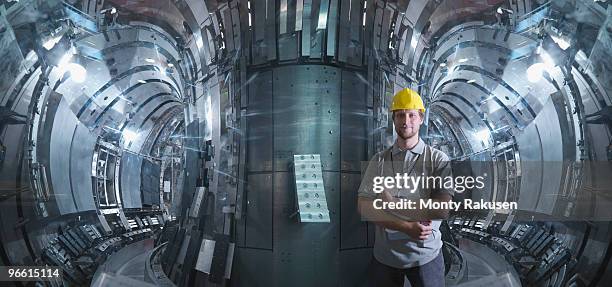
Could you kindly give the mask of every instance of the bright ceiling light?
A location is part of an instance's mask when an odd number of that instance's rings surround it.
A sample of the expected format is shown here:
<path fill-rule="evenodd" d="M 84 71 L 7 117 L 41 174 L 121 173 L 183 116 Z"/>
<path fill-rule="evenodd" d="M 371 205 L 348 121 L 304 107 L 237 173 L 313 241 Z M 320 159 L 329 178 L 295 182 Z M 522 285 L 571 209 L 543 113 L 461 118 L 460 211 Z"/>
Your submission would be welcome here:
<path fill-rule="evenodd" d="M 63 70 L 66 69 L 68 64 L 69 64 L 73 57 L 73 53 L 71 53 L 70 51 L 61 57 L 57 65 L 57 67 Z"/>
<path fill-rule="evenodd" d="M 418 39 L 416 35 L 412 37 L 411 42 L 411 46 L 412 48 L 416 48 L 416 47 L 418 43 Z"/>
<path fill-rule="evenodd" d="M 490 133 L 488 129 L 484 129 L 479 131 L 474 135 L 477 137 L 477 138 L 485 143 L 487 143 L 489 140 Z"/>
<path fill-rule="evenodd" d="M 460 63 L 464 63 L 468 61 L 468 59 L 466 58 L 461 58 L 463 59 L 459 59 L 458 62 Z"/>
<path fill-rule="evenodd" d="M 198 49 L 202 49 L 203 45 L 204 45 L 202 37 L 200 35 L 196 35 L 196 47 L 197 45 Z"/>
<path fill-rule="evenodd" d="M 87 73 L 86 69 L 81 65 L 76 63 L 69 63 L 66 68 L 66 69 L 70 74 L 72 80 L 77 83 L 82 83 L 86 80 Z"/>
<path fill-rule="evenodd" d="M 528 81 L 532 83 L 536 83 L 540 81 L 542 79 L 544 70 L 545 70 L 546 66 L 544 63 L 535 63 L 528 68 L 526 72 Z"/>
<path fill-rule="evenodd" d="M 132 142 L 138 138 L 138 133 L 135 132 L 131 130 L 125 129 L 122 133 L 125 145 L 126 144 L 128 144 Z"/>
<path fill-rule="evenodd" d="M 556 65 L 555 61 L 554 60 L 546 51 L 542 49 L 540 53 L 540 56 L 544 62 L 544 65 L 545 63 L 547 69 L 553 69 Z"/>
<path fill-rule="evenodd" d="M 155 63 L 155 60 L 151 58 L 146 58 L 145 61 L 149 63 Z"/>

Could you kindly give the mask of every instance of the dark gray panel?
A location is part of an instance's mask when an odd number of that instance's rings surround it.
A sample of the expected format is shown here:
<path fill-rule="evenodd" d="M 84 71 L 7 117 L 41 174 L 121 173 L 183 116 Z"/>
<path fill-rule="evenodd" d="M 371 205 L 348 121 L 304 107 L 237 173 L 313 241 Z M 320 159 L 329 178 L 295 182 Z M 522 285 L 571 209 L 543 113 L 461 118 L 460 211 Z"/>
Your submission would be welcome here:
<path fill-rule="evenodd" d="M 372 256 L 372 248 L 365 248 L 363 249 L 355 249 L 343 251 L 340 254 L 339 278 L 343 278 L 339 282 L 338 286 L 345 287 L 365 286 L 368 274 L 367 270 Z"/>
<path fill-rule="evenodd" d="M 224 36 L 225 34 L 225 39 L 226 47 L 228 52 L 233 52 L 235 48 L 233 27 L 233 25 L 232 27 L 233 21 L 231 17 L 231 7 L 230 9 L 226 9 L 221 12 L 221 14 L 224 26 L 223 26 L 225 30 Z M 236 22 L 239 19 L 235 19 Z"/>
<path fill-rule="evenodd" d="M 298 43 L 294 33 L 290 34 L 280 35 L 278 39 L 279 51 L 279 60 L 281 61 L 292 60 L 297 58 L 297 47 Z"/>
<path fill-rule="evenodd" d="M 336 68 L 324 66 L 288 66 L 279 68 L 274 71 L 274 93 L 273 97 L 274 113 L 274 155 L 276 171 L 286 171 L 291 169 L 292 158 L 294 154 L 320 154 L 323 170 L 339 170 L 338 154 L 340 149 L 339 143 L 340 127 L 339 123 L 340 115 L 340 72 Z"/>
<path fill-rule="evenodd" d="M 349 56 L 348 54 L 349 63 L 355 65 L 361 65 L 363 61 L 362 60 L 362 20 L 361 9 L 351 9 L 350 29 L 350 33 Z M 352 0 L 352 7 L 361 7 L 363 1 L 357 0 Z"/>
<path fill-rule="evenodd" d="M 247 164 L 249 172 L 256 171 L 272 171 L 273 127 L 272 104 L 272 71 L 260 72 L 256 76 L 252 75 L 248 78 L 255 77 L 248 86 L 249 92 L 248 98 L 247 121 Z"/>
<path fill-rule="evenodd" d="M 274 0 L 265 0 L 268 2 L 266 6 L 267 7 L 266 18 L 266 25 L 265 32 L 266 36 L 264 40 L 266 43 L 267 61 L 275 60 L 277 55 L 276 38 L 277 40 L 276 33 L 276 4 Z"/>
<path fill-rule="evenodd" d="M 149 160 L 143 160 L 141 178 L 141 186 L 140 186 L 142 197 L 142 203 L 145 205 L 160 205 L 160 184 L 159 180 L 161 171 L 159 163 L 153 162 Z"/>
<path fill-rule="evenodd" d="M 342 147 L 341 152 L 341 169 L 344 171 L 349 170 L 359 172 L 361 167 L 361 161 L 367 161 L 368 125 L 368 118 L 366 94 L 367 87 L 357 76 L 356 72 L 350 71 L 342 71 L 342 81 L 341 102 L 342 106 L 341 123 L 341 135 L 340 142 Z"/>
<path fill-rule="evenodd" d="M 338 29 L 339 30 L 338 37 L 338 54 L 337 59 L 341 62 L 346 62 L 349 51 L 350 36 L 349 32 L 350 32 L 349 22 L 350 16 L 349 14 L 351 9 L 351 0 L 341 0 L 340 7 L 340 13 Z"/>
<path fill-rule="evenodd" d="M 362 220 L 358 212 L 357 203 L 357 193 L 361 180 L 361 174 L 354 174 L 342 173 L 341 178 L 341 192 L 340 239 L 340 248 L 342 249 L 366 247 L 368 243 L 368 232 L 367 223 Z"/>
<path fill-rule="evenodd" d="M 243 223 L 245 225 L 244 234 L 244 246 L 253 248 L 272 249 L 272 236 L 273 226 L 272 211 L 273 197 L 272 174 L 259 174 L 255 175 L 249 175 L 246 188 L 247 194 L 246 216 Z"/>
<path fill-rule="evenodd" d="M 237 247 L 235 251 L 234 259 L 232 269 L 232 277 L 230 282 L 230 286 L 250 286 L 259 287 L 278 286 L 273 283 L 274 276 L 271 276 L 269 272 L 273 270 L 272 261 L 273 251 L 255 249 L 241 248 Z"/>
<path fill-rule="evenodd" d="M 3 72 L 0 76 L 0 86 L 3 93 L 8 91 L 13 81 L 19 73 L 21 66 L 19 65 L 23 60 L 23 56 L 15 35 L 11 26 L 5 17 L 5 15 L 1 15 L 0 22 L 0 26 L 3 32 L 0 36 L 0 52 L 3 70 Z"/>
<path fill-rule="evenodd" d="M 266 41 L 265 36 L 266 32 L 265 17 L 265 13 L 251 13 L 253 42 L 252 47 L 252 63 L 256 65 L 263 63 L 267 61 Z M 265 11 L 266 1 L 252 1 L 251 6 L 254 11 Z"/>
<path fill-rule="evenodd" d="M 297 216 L 292 216 L 296 211 L 294 184 L 292 174 L 280 172 L 275 174 L 274 201 L 274 263 L 273 267 L 276 286 L 334 286 L 338 284 L 338 231 L 338 173 L 324 172 L 324 180 L 330 213 L 331 223 L 300 223 Z"/>

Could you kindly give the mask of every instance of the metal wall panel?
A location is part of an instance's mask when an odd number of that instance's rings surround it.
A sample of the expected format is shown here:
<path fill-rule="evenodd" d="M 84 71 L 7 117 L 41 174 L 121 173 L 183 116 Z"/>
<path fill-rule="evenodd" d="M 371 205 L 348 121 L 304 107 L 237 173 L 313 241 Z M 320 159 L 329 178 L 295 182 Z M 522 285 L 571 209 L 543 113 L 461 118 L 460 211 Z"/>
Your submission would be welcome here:
<path fill-rule="evenodd" d="M 341 124 L 341 136 L 340 141 L 341 147 L 341 171 L 351 171 L 360 172 L 360 161 L 367 161 L 368 125 L 368 118 L 366 93 L 367 87 L 365 83 L 359 79 L 358 73 L 354 71 L 343 71 L 342 74 L 341 107 L 342 105 Z"/>
<path fill-rule="evenodd" d="M 338 4 L 338 0 L 330 0 L 329 13 L 327 23 L 328 21 L 327 42 L 327 49 L 326 47 L 327 56 L 334 56 L 336 52 L 337 36 L 338 11 L 339 9 Z"/>
<path fill-rule="evenodd" d="M 386 9 L 384 9 L 384 3 L 378 2 L 376 2 L 375 7 L 375 12 L 373 28 L 372 43 L 373 43 L 371 47 L 375 50 L 380 49 L 381 43 L 381 36 L 383 28 L 384 22 L 383 16 L 385 12 Z"/>
<path fill-rule="evenodd" d="M 326 66 L 287 66 L 274 69 L 274 93 L 273 97 L 274 115 L 274 149 L 275 171 L 288 171 L 294 154 L 320 154 L 323 170 L 339 170 L 338 155 L 340 151 L 339 141 L 340 129 L 339 121 L 340 117 L 340 69 Z"/>
<path fill-rule="evenodd" d="M 391 23 L 394 12 L 394 10 L 388 6 L 384 9 L 384 10 L 380 35 L 380 42 L 378 48 L 382 51 L 386 51 L 388 50 L 390 31 L 391 27 Z"/>
<path fill-rule="evenodd" d="M 161 173 L 160 167 L 159 163 L 153 162 L 149 160 L 143 160 L 143 163 L 141 172 L 141 184 L 140 189 L 142 196 L 142 203 L 146 205 L 160 205 L 160 188 L 159 177 Z"/>
<path fill-rule="evenodd" d="M 368 223 L 362 220 L 358 212 L 357 203 L 357 191 L 361 182 L 361 174 L 342 173 L 340 185 L 341 191 L 340 208 L 341 212 L 340 217 L 340 249 L 346 249 L 367 247 L 368 228 L 367 227 Z"/>
<path fill-rule="evenodd" d="M 247 111 L 247 165 L 249 169 L 245 180 L 247 184 L 245 216 L 239 220 L 236 226 L 236 236 L 239 249 L 236 259 L 239 274 L 232 282 L 236 286 L 249 282 L 263 283 L 267 286 L 336 286 L 341 283 L 340 270 L 363 269 L 369 262 L 371 252 L 368 239 L 371 235 L 366 223 L 361 222 L 354 203 L 360 179 L 360 160 L 366 160 L 367 132 L 367 88 L 355 71 L 344 71 L 335 67 L 316 65 L 279 66 L 273 70 L 250 75 Z M 325 190 L 331 223 L 300 223 L 297 212 L 296 191 L 292 164 L 294 154 L 321 154 Z M 350 261 L 341 261 L 341 240 L 345 240 L 343 248 L 364 248 L 362 252 L 354 252 Z M 259 266 L 267 266 L 275 273 L 265 278 L 256 275 Z M 341 137 L 346 141 L 346 152 L 341 154 Z M 340 160 L 344 156 L 347 163 L 341 167 Z M 263 249 L 270 249 L 273 253 L 268 255 Z M 348 173 L 340 173 L 341 168 L 346 169 Z"/>
<path fill-rule="evenodd" d="M 298 42 L 295 33 L 287 33 L 279 36 L 278 40 L 279 50 L 278 52 L 280 61 L 284 61 L 297 59 L 298 55 Z"/>
<path fill-rule="evenodd" d="M 551 101 L 549 105 L 545 106 L 534 122 L 525 129 L 522 134 L 516 137 L 521 158 L 521 164 L 522 174 L 520 190 L 521 191 L 518 204 L 519 209 L 547 214 L 552 214 L 556 200 L 558 196 L 560 180 L 563 175 L 562 170 L 562 142 L 560 141 L 561 135 L 557 118 Z"/>
<path fill-rule="evenodd" d="M 322 57 L 322 43 L 323 37 L 325 30 L 319 28 L 319 23 L 321 10 L 323 4 L 320 2 L 330 1 L 328 0 L 312 0 L 311 13 L 310 29 L 309 38 L 309 57 L 319 59 Z M 305 34 L 304 37 L 309 36 Z"/>
<path fill-rule="evenodd" d="M 350 36 L 349 32 L 350 30 L 350 11 L 353 7 L 351 5 L 351 0 L 341 0 L 338 25 L 338 61 L 342 62 L 346 62 L 348 57 L 349 52 Z"/>
<path fill-rule="evenodd" d="M 142 158 L 132 153 L 124 152 L 121 157 L 120 176 L 120 189 L 123 208 L 142 208 L 142 202 L 140 192 L 140 178 L 142 162 Z"/>
<path fill-rule="evenodd" d="M 312 25 L 311 21 L 312 17 L 312 0 L 304 0 L 302 26 L 302 34 L 301 38 L 302 48 L 301 46 L 302 56 L 306 57 L 310 56 L 311 25 Z"/>
<path fill-rule="evenodd" d="M 363 37 L 362 16 L 362 9 L 363 5 L 362 1 L 358 0 L 352 0 L 351 4 L 352 8 L 350 12 L 350 39 L 348 60 L 351 65 L 361 66 L 363 62 L 362 41 Z"/>
<path fill-rule="evenodd" d="M 267 59 L 268 61 L 277 59 L 276 41 L 277 37 L 276 36 L 276 9 L 275 0 L 266 0 L 267 4 L 266 9 L 267 7 L 266 16 L 266 36 L 264 40 L 266 43 Z"/>
<path fill-rule="evenodd" d="M 280 4 L 279 23 L 279 34 L 281 35 L 287 33 L 288 30 L 287 27 L 288 18 L 287 20 L 288 14 L 288 0 L 280 0 Z"/>
<path fill-rule="evenodd" d="M 260 171 L 272 171 L 273 145 L 273 127 L 272 102 L 272 71 L 259 72 L 257 75 L 250 75 L 249 78 L 256 77 L 248 85 L 249 94 L 248 97 L 247 120 L 247 167 L 249 172 Z"/>
<path fill-rule="evenodd" d="M 275 276 L 269 276 L 271 271 L 273 270 L 273 252 L 268 250 L 253 249 L 236 247 L 235 251 L 232 275 L 229 286 L 238 287 L 244 286 L 263 287 L 275 286 L 273 282 Z"/>
<path fill-rule="evenodd" d="M 75 131 L 78 121 L 70 109 L 65 100 L 61 100 L 57 109 L 56 115 L 62 115 L 63 120 L 58 120 L 54 121 L 50 142 L 50 157 L 50 165 L 49 170 L 51 174 L 53 187 L 53 194 L 61 215 L 77 212 L 77 208 L 73 197 L 70 185 L 70 172 L 69 163 L 71 162 L 66 160 L 66 154 L 69 153 L 74 131 Z"/>
<path fill-rule="evenodd" d="M 96 204 L 93 197 L 91 172 L 93 153 L 97 138 L 92 132 L 80 123 L 76 128 L 74 137 L 76 138 L 71 147 L 70 156 L 70 172 L 71 184 L 77 208 L 79 211 L 96 210 Z"/>
<path fill-rule="evenodd" d="M 238 50 L 242 49 L 241 41 L 241 20 L 239 10 L 240 9 L 238 1 L 234 2 L 230 2 L 231 11 L 232 23 L 232 36 L 234 44 L 234 45 Z"/>
<path fill-rule="evenodd" d="M 540 135 L 542 139 L 542 144 L 544 148 L 542 157 L 543 163 L 543 167 L 542 178 L 546 183 L 542 185 L 542 190 L 537 208 L 537 212 L 548 214 L 553 214 L 555 205 L 560 198 L 560 183 L 565 175 L 562 168 L 563 154 L 562 155 L 563 144 L 561 132 L 556 110 L 551 100 L 548 103 L 535 119 L 540 128 Z"/>
<path fill-rule="evenodd" d="M 274 179 L 274 248 L 273 265 L 275 286 L 334 286 L 338 284 L 337 270 L 338 266 L 338 206 L 338 173 L 324 172 L 324 179 L 326 194 L 330 211 L 331 223 L 299 223 L 297 216 L 291 216 L 296 212 L 294 186 L 291 173 L 277 172 Z"/>
<path fill-rule="evenodd" d="M 343 287 L 363 286 L 364 282 L 367 282 L 368 268 L 372 255 L 372 248 L 365 248 L 363 249 L 355 249 L 345 250 L 340 253 L 339 260 L 339 272 L 338 277 L 340 278 L 338 286 Z"/>
<path fill-rule="evenodd" d="M 244 232 L 244 243 L 237 242 L 239 247 L 245 247 L 272 250 L 273 246 L 272 234 L 273 228 L 273 221 L 272 217 L 273 209 L 273 197 L 272 173 L 260 174 L 249 175 L 247 180 L 246 193 L 247 206 L 246 209 L 246 216 L 241 223 L 244 227 L 244 231 L 237 231 L 237 233 Z"/>
<path fill-rule="evenodd" d="M 233 22 L 230 9 L 226 9 L 221 12 L 222 22 L 223 20 L 224 35 L 226 46 L 228 53 L 229 53 L 233 52 L 235 48 L 233 30 Z"/>
<path fill-rule="evenodd" d="M 264 41 L 265 33 L 265 13 L 261 13 L 258 11 L 265 11 L 265 1 L 252 1 L 250 5 L 251 5 L 251 32 L 252 36 L 251 51 L 251 63 L 255 65 L 263 63 L 266 61 L 265 45 Z"/>

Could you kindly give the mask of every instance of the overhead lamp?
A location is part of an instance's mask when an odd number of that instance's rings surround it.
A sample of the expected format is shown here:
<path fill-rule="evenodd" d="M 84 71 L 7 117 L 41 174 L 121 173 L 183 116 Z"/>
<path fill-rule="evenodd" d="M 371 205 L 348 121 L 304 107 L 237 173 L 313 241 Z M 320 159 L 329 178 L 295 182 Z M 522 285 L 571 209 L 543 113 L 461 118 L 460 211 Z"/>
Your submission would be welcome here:
<path fill-rule="evenodd" d="M 69 64 L 73 57 L 73 53 L 70 51 L 69 51 L 63 55 L 60 59 L 57 64 L 57 67 L 61 69 L 61 70 L 65 70 L 68 64 Z"/>
<path fill-rule="evenodd" d="M 542 61 L 533 64 L 526 70 L 528 82 L 535 83 L 542 79 L 543 74 L 545 71 L 550 73 L 555 68 L 556 64 L 554 60 L 550 54 L 540 46 L 539 46 L 536 51 Z"/>
<path fill-rule="evenodd" d="M 81 65 L 76 63 L 69 63 L 66 68 L 66 69 L 70 74 L 71 79 L 75 82 L 78 83 L 82 83 L 86 80 L 87 72 L 85 68 Z"/>
<path fill-rule="evenodd" d="M 82 83 L 86 80 L 87 72 L 85 68 L 81 65 L 77 63 L 71 62 L 74 56 L 76 49 L 72 48 L 62 56 L 58 62 L 57 66 L 61 74 L 62 73 L 68 72 L 72 80 L 77 83 Z"/>
<path fill-rule="evenodd" d="M 145 61 L 149 63 L 155 63 L 155 60 L 151 58 L 146 58 Z"/>
<path fill-rule="evenodd" d="M 556 65 L 555 61 L 554 60 L 544 49 L 540 49 L 540 50 L 539 54 L 545 65 L 547 69 L 553 69 Z"/>
<path fill-rule="evenodd" d="M 138 138 L 138 133 L 134 131 L 127 129 L 125 129 L 122 133 L 123 138 L 126 145 L 132 142 Z"/>
<path fill-rule="evenodd" d="M 412 48 L 416 48 L 418 43 L 418 37 L 415 35 L 414 34 L 411 40 L 411 46 Z"/>
<path fill-rule="evenodd" d="M 527 75 L 527 80 L 532 83 L 536 83 L 538 82 L 542 79 L 544 70 L 546 69 L 546 65 L 544 63 L 538 62 L 539 63 L 535 63 L 529 67 L 526 71 Z"/>
<path fill-rule="evenodd" d="M 490 134 L 489 130 L 485 128 L 477 132 L 475 135 L 478 139 L 485 143 L 488 143 L 490 135 Z"/>

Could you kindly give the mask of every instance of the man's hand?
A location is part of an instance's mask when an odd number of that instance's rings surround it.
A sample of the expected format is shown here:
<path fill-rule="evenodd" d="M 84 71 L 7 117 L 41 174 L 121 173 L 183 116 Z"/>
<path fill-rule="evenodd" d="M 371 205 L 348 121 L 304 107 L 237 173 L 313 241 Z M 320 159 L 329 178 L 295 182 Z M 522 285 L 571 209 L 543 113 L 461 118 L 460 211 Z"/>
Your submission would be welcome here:
<path fill-rule="evenodd" d="M 422 240 L 426 240 L 432 233 L 431 221 L 424 221 L 420 222 L 404 222 L 403 227 L 400 231 L 408 235 L 414 239 Z"/>

